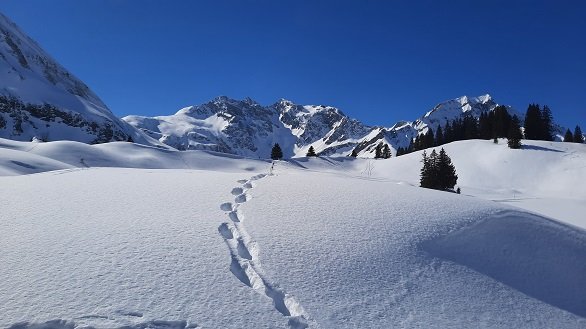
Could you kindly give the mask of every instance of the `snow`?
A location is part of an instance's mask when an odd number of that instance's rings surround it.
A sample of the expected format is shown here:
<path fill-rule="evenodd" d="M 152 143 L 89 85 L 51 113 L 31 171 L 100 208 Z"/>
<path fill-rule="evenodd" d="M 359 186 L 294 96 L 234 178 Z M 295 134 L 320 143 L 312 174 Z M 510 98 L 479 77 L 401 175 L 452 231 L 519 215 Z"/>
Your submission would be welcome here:
<path fill-rule="evenodd" d="M 503 141 L 462 141 L 444 145 L 457 170 L 463 195 L 417 188 L 421 152 L 384 160 L 326 157 L 297 159 L 271 162 L 205 151 L 173 151 L 124 142 L 91 145 L 75 142 L 18 142 L 1 139 L 0 146 L 0 236 L 0 328 L 44 329 L 95 328 L 392 328 L 396 327 L 583 328 L 586 324 L 586 229 L 583 218 L 586 145 L 528 141 L 522 150 L 509 150 Z"/>

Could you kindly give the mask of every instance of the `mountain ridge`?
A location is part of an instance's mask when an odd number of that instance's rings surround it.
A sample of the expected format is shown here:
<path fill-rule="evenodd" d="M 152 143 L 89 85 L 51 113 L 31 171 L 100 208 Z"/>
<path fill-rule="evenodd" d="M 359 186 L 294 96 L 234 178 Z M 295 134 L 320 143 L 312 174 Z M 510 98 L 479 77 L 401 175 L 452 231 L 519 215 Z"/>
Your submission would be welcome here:
<path fill-rule="evenodd" d="M 394 154 L 399 147 L 406 148 L 414 137 L 449 121 L 468 115 L 479 117 L 481 113 L 493 110 L 498 105 L 488 93 L 477 97 L 463 96 L 440 103 L 421 117 L 413 121 L 400 121 L 390 127 L 365 125 L 358 120 L 345 115 L 343 111 L 335 107 L 323 105 L 301 105 L 283 98 L 272 104 L 263 106 L 249 97 L 242 100 L 233 99 L 226 96 L 219 96 L 208 102 L 183 108 L 173 115 L 151 117 L 136 115 L 127 116 L 122 119 L 159 141 L 180 150 L 205 149 L 230 153 L 246 156 L 266 157 L 274 143 L 279 143 L 283 149 L 285 157 L 304 156 L 311 145 L 319 153 L 325 155 L 348 155 L 355 149 L 360 157 L 374 157 L 374 147 L 380 142 L 389 144 Z"/>

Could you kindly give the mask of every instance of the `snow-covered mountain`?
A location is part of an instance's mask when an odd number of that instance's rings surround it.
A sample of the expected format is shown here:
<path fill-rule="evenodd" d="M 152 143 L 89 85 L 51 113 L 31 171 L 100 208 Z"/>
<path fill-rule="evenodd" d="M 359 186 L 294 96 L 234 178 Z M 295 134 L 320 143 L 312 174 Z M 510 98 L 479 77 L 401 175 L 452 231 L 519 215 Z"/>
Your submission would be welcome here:
<path fill-rule="evenodd" d="M 400 147 L 407 147 L 412 139 L 419 133 L 425 133 L 429 127 L 435 130 L 438 125 L 465 115 L 479 117 L 481 113 L 493 110 L 498 105 L 488 94 L 478 97 L 462 97 L 440 103 L 420 118 L 412 122 L 408 121 L 399 122 L 391 127 L 369 126 L 347 116 L 335 107 L 319 105 L 300 105 L 284 99 L 268 106 L 263 106 L 251 99 L 237 100 L 222 96 L 204 104 L 185 108 L 173 115 L 156 117 L 128 116 L 122 119 L 158 140 L 179 150 L 198 149 L 205 149 L 254 157 L 266 158 L 270 153 L 270 149 L 274 143 L 279 143 L 283 149 L 285 157 L 304 156 L 311 145 L 322 155 L 348 155 L 355 149 L 361 157 L 373 157 L 375 145 L 381 142 L 388 143 L 394 151 Z"/>
<path fill-rule="evenodd" d="M 30 38 L 5 16 L 0 13 L 0 94 L 0 137 L 24 141 L 29 141 L 35 138 L 42 140 L 72 140 L 90 143 L 133 140 L 140 143 L 151 144 L 157 143 L 115 116 L 101 100 L 83 83 L 53 59 L 34 41 Z"/>

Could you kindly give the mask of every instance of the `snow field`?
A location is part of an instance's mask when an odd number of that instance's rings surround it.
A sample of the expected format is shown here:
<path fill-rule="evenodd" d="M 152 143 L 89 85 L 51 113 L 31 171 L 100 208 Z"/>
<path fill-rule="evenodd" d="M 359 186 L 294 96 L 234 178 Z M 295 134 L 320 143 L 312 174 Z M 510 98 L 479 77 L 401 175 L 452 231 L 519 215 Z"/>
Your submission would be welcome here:
<path fill-rule="evenodd" d="M 272 176 L 268 174 L 270 162 L 200 151 L 178 152 L 126 143 L 89 145 L 73 142 L 29 143 L 0 140 L 0 175 L 0 213 L 0 269 L 0 296 L 0 327 L 13 329 L 126 328 L 136 329 L 235 328 L 443 328 L 448 327 L 533 328 L 537 327 L 582 328 L 586 325 L 586 235 L 580 210 L 584 208 L 585 146 L 565 143 L 529 142 L 521 152 L 487 141 L 465 141 L 444 145 L 457 169 L 465 196 L 417 188 L 421 152 L 387 160 L 337 158 L 297 159 L 277 162 Z M 532 214 L 507 204 L 526 206 Z M 152 168 L 128 169 L 104 167 Z"/>
<path fill-rule="evenodd" d="M 24 322 L 30 323 L 17 328 L 35 328 L 31 324 L 60 319 L 55 328 L 83 327 L 108 328 L 184 328 L 188 327 L 217 328 L 285 328 L 287 323 L 275 309 L 269 299 L 240 283 L 230 272 L 230 256 L 217 230 L 225 215 L 219 207 L 220 201 L 230 196 L 230 188 L 239 179 L 250 175 L 245 171 L 230 173 L 216 171 L 105 169 L 51 172 L 36 175 L 0 178 L 1 185 L 11 187 L 0 189 L 2 203 L 0 227 L 0 269 L 0 327 L 5 328 Z"/>
<path fill-rule="evenodd" d="M 275 170 L 275 176 L 270 176 L 252 191 L 253 198 L 241 207 L 247 215 L 246 227 L 258 244 L 266 274 L 294 294 L 309 315 L 324 328 L 458 327 L 544 327 L 577 328 L 584 326 L 586 286 L 585 276 L 586 235 L 583 230 L 570 227 L 505 206 L 475 198 L 399 185 L 395 183 L 321 174 L 280 164 Z M 519 283 L 521 277 L 541 288 L 533 288 Z M 516 229 L 507 235 L 509 225 L 526 229 Z M 495 275 L 493 268 L 503 270 Z M 564 295 L 565 301 L 556 298 Z"/>

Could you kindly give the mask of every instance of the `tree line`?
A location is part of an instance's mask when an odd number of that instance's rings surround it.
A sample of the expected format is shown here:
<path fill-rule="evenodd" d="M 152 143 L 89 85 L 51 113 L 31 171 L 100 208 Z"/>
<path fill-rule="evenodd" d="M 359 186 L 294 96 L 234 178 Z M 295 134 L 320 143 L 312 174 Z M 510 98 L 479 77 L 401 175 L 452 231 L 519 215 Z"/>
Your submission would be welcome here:
<path fill-rule="evenodd" d="M 521 139 L 553 141 L 555 136 L 555 129 L 552 113 L 548 105 L 541 107 L 537 104 L 530 104 L 525 115 L 523 129 L 521 130 L 520 119 L 515 115 L 511 115 L 506 106 L 497 106 L 491 111 L 482 113 L 478 119 L 470 115 L 447 122 L 443 127 L 439 125 L 435 133 L 429 126 L 425 133 L 417 135 L 406 148 L 398 147 L 397 156 L 456 141 L 474 139 L 494 139 L 496 143 L 498 138 L 507 138 L 509 148 L 521 148 Z M 573 135 L 568 128 L 564 138 L 565 142 L 585 143 L 580 127 L 576 126 Z"/>

